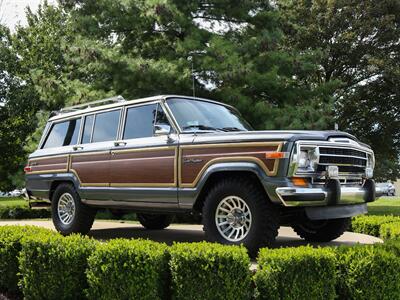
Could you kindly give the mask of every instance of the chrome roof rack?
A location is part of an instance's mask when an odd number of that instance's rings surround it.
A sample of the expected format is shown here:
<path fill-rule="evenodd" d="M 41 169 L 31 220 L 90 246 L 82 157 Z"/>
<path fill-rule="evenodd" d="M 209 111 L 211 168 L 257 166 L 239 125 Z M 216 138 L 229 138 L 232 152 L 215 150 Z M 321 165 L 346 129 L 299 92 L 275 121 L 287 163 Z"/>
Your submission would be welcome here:
<path fill-rule="evenodd" d="M 103 99 L 89 102 L 72 106 L 63 108 L 57 111 L 53 111 L 50 113 L 50 117 L 56 116 L 65 113 L 78 111 L 86 108 L 90 108 L 105 104 L 109 102 L 114 103 L 118 103 L 127 101 L 120 95 L 117 96 Z"/>
<path fill-rule="evenodd" d="M 117 103 L 127 101 L 120 95 L 117 96 L 94 101 L 89 102 L 72 106 L 64 108 L 63 108 L 57 112 L 60 113 L 62 113 L 71 112 L 87 108 L 95 107 L 96 106 L 105 104 L 110 102 L 113 103 Z"/>

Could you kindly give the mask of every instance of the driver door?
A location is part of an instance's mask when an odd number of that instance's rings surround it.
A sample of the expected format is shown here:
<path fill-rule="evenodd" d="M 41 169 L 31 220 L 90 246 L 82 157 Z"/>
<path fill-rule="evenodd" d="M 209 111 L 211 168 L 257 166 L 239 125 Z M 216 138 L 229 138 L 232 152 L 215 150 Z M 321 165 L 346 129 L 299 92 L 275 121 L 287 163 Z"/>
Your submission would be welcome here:
<path fill-rule="evenodd" d="M 111 150 L 110 171 L 111 180 L 110 185 L 112 191 L 114 201 L 133 202 L 146 204 L 150 203 L 172 203 L 177 204 L 177 170 L 176 166 L 178 151 L 178 139 L 177 135 L 169 132 L 166 128 L 171 128 L 167 118 L 160 103 L 155 102 L 130 106 L 125 108 L 120 140 L 114 142 L 114 145 Z"/>

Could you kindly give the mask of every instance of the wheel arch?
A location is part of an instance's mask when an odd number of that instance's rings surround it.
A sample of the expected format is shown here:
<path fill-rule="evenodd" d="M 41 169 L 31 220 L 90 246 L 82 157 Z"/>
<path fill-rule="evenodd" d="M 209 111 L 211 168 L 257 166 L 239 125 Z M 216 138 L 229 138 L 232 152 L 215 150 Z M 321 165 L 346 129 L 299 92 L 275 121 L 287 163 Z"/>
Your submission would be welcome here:
<path fill-rule="evenodd" d="M 268 194 L 263 184 L 266 180 L 267 176 L 263 170 L 255 163 L 247 162 L 239 163 L 236 162 L 232 163 L 224 163 L 212 165 L 206 171 L 203 175 L 199 182 L 197 186 L 197 194 L 193 205 L 193 209 L 197 212 L 201 212 L 204 202 L 206 196 L 209 191 L 216 183 L 225 178 L 230 177 L 242 177 L 251 178 L 259 187 L 265 194 L 267 201 L 270 201 Z"/>
<path fill-rule="evenodd" d="M 64 183 L 67 183 L 73 185 L 73 186 L 78 192 L 79 184 L 79 183 L 77 179 L 74 174 L 68 173 L 64 173 L 66 174 L 57 174 L 57 177 L 53 179 L 50 183 L 49 188 L 49 200 L 52 201 L 52 198 L 54 193 L 58 186 Z"/>

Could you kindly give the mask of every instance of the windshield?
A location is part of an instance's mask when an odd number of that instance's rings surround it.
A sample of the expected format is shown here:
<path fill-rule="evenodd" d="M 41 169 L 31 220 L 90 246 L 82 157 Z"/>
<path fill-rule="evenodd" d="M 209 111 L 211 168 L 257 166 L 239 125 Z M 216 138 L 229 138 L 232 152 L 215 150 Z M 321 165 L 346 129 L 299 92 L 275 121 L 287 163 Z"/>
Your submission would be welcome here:
<path fill-rule="evenodd" d="M 252 130 L 251 126 L 234 110 L 222 105 L 205 101 L 177 98 L 172 98 L 167 100 L 168 105 L 180 127 L 183 132 L 204 131 L 245 131 Z"/>

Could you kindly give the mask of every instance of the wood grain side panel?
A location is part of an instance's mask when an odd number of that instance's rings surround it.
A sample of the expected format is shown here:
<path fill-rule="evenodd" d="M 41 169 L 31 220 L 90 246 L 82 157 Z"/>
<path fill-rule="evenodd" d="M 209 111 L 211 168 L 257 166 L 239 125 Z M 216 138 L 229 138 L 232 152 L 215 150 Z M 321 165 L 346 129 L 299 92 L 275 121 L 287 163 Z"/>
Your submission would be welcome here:
<path fill-rule="evenodd" d="M 274 152 L 280 150 L 280 144 L 273 145 L 247 146 L 237 146 L 227 147 L 226 144 L 221 147 L 215 146 L 208 148 L 191 148 L 190 146 L 187 148 L 183 147 L 181 150 L 180 164 L 181 168 L 180 172 L 181 178 L 180 182 L 182 186 L 194 186 L 199 178 L 199 176 L 208 166 L 214 162 L 223 161 L 251 161 L 260 165 L 270 176 L 276 168 L 277 160 L 273 159 L 265 159 L 265 152 Z"/>
<path fill-rule="evenodd" d="M 64 155 L 66 156 L 46 157 L 29 159 L 28 164 L 31 168 L 31 172 L 29 172 L 30 174 L 39 173 L 44 173 L 48 171 L 50 173 L 54 171 L 67 171 L 68 167 L 68 155 Z"/>
<path fill-rule="evenodd" d="M 138 151 L 136 150 L 131 152 L 127 151 L 115 152 L 111 157 L 111 166 L 112 170 L 111 175 L 111 186 L 176 186 L 176 169 L 175 164 L 177 154 L 175 149 L 166 149 L 160 148 L 158 151 L 158 149 Z"/>
<path fill-rule="evenodd" d="M 87 185 L 96 184 L 107 185 L 110 181 L 110 152 L 104 152 L 98 154 L 96 153 L 76 155 L 71 155 L 70 160 L 70 170 L 75 173 L 78 177 L 82 185 Z"/>

